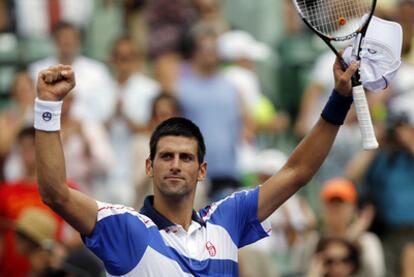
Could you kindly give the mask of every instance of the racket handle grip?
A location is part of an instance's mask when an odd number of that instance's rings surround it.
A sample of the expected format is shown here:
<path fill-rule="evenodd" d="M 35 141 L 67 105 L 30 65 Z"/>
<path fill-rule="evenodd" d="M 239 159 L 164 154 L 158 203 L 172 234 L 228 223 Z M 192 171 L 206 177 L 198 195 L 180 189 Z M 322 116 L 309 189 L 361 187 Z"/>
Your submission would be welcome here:
<path fill-rule="evenodd" d="M 357 86 L 353 87 L 353 98 L 357 116 L 360 128 L 362 139 L 363 147 L 365 150 L 374 149 L 378 148 L 378 143 L 375 134 L 370 114 L 367 101 L 364 90 L 362 84 Z"/>

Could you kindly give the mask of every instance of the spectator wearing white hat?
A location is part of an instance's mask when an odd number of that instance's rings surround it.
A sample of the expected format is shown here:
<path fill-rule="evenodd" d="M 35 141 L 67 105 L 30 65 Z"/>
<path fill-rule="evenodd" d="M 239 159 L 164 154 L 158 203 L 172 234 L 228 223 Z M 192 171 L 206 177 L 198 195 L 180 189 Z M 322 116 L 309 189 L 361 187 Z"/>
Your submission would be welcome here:
<path fill-rule="evenodd" d="M 220 57 L 229 64 L 223 71 L 224 75 L 237 89 L 247 110 L 253 119 L 258 130 L 276 131 L 276 132 L 285 130 L 289 122 L 287 115 L 281 112 L 277 113 L 273 104 L 264 94 L 261 86 L 259 77 L 255 69 L 255 64 L 259 62 L 263 62 L 270 58 L 272 54 L 271 49 L 264 43 L 257 41 L 252 35 L 245 31 L 239 30 L 235 30 L 226 32 L 219 37 L 218 44 Z"/>
<path fill-rule="evenodd" d="M 286 113 L 280 112 L 277 113 L 274 104 L 264 94 L 260 82 L 259 77 L 255 69 L 256 63 L 265 61 L 271 57 L 271 49 L 265 44 L 256 40 L 252 35 L 245 31 L 238 30 L 229 31 L 221 35 L 218 40 L 218 48 L 221 59 L 228 63 L 222 72 L 225 78 L 236 88 L 241 100 L 245 118 L 245 125 L 243 131 L 243 138 L 238 147 L 238 166 L 243 175 L 249 174 L 254 171 L 251 162 L 254 158 L 257 146 L 256 140 L 256 136 L 260 133 L 264 131 L 276 133 L 286 130 L 289 124 L 289 119 Z"/>

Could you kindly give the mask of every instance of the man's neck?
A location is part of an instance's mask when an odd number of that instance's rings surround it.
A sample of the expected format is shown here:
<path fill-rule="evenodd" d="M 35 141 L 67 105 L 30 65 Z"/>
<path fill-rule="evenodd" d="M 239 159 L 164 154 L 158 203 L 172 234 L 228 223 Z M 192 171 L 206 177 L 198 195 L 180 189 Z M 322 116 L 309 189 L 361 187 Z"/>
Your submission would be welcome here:
<path fill-rule="evenodd" d="M 186 231 L 190 227 L 192 221 L 193 203 L 190 199 L 185 198 L 180 200 L 174 199 L 166 198 L 162 196 L 157 196 L 159 197 L 154 197 L 154 202 L 153 207 L 161 214 L 173 223 L 181 225 Z"/>

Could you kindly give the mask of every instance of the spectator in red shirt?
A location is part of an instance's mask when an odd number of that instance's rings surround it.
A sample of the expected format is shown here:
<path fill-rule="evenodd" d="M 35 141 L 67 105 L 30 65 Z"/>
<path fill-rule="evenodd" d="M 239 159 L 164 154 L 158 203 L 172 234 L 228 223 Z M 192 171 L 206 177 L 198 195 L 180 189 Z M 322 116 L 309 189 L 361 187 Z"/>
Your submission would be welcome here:
<path fill-rule="evenodd" d="M 28 127 L 21 130 L 17 138 L 17 142 L 19 150 L 19 154 L 24 166 L 24 176 L 21 180 L 14 182 L 7 182 L 0 185 L 0 276 L 11 276 L 15 277 L 26 276 L 31 269 L 30 263 L 27 257 L 20 254 L 16 248 L 16 234 L 13 227 L 15 222 L 23 210 L 29 207 L 37 207 L 43 209 L 57 219 L 58 224 L 55 234 L 55 238 L 60 241 L 63 239 L 63 232 L 64 224 L 63 220 L 59 217 L 48 207 L 43 203 L 39 194 L 36 182 L 35 162 L 36 164 L 34 137 L 35 131 L 33 127 Z"/>

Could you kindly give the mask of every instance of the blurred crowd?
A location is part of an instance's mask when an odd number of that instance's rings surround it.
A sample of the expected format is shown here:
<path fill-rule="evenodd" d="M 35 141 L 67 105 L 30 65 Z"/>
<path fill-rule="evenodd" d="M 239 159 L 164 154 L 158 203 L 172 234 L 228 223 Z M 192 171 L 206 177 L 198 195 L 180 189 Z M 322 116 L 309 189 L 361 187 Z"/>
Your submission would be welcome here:
<path fill-rule="evenodd" d="M 61 137 L 64 150 L 69 185 L 103 202 L 121 203 L 139 210 L 146 195 L 151 193 L 152 185 L 144 170 L 145 161 L 149 154 L 150 133 L 161 121 L 174 116 L 184 116 L 195 122 L 204 134 L 207 148 L 208 179 L 197 186 L 196 209 L 236 191 L 260 184 L 282 167 L 292 149 L 308 132 L 319 116 L 334 84 L 331 68 L 335 57 L 300 21 L 290 0 L 243 1 L 221 0 L 0 0 L 0 277 L 41 276 L 103 276 L 102 263 L 83 247 L 79 234 L 43 204 L 37 191 L 33 120 L 33 104 L 36 94 L 37 73 L 41 70 L 58 63 L 72 65 L 76 75 L 76 86 L 70 97 L 66 97 L 62 110 Z M 290 199 L 270 217 L 273 232 L 270 237 L 240 250 L 240 276 L 321 277 L 347 277 L 414 276 L 414 174 L 414 52 L 412 45 L 414 34 L 414 0 L 378 0 L 376 16 L 401 23 L 404 35 L 401 67 L 392 84 L 381 93 L 366 92 L 380 147 L 372 151 L 362 151 L 359 129 L 354 110 L 350 112 L 325 163 L 310 184 Z M 275 30 L 272 37 L 265 30 Z"/>

